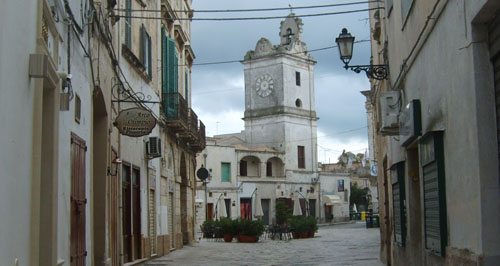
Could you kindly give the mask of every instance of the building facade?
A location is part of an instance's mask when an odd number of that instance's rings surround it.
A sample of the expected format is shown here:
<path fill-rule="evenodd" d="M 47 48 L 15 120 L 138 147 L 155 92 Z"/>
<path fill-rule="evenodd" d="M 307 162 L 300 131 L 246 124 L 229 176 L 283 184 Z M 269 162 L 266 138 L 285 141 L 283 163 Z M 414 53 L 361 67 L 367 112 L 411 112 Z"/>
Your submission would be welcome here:
<path fill-rule="evenodd" d="M 212 169 L 212 180 L 208 187 L 208 191 L 216 199 L 220 193 L 226 193 L 230 207 L 235 208 L 239 217 L 254 219 L 254 193 L 258 192 L 264 212 L 263 221 L 267 224 L 275 223 L 275 203 L 280 200 L 291 202 L 291 197 L 301 197 L 304 213 L 318 214 L 317 167 L 317 119 L 315 109 L 313 75 L 315 62 L 307 52 L 306 46 L 302 39 L 302 21 L 292 13 L 280 24 L 279 33 L 281 37 L 279 45 L 273 45 L 267 38 L 262 38 L 257 42 L 255 50 L 248 51 L 243 60 L 245 83 L 245 130 L 239 133 L 216 136 L 208 144 L 206 151 L 206 168 Z M 205 157 L 198 157 L 198 166 L 204 163 Z M 237 201 L 234 207 L 232 201 Z"/>
<path fill-rule="evenodd" d="M 196 156 L 205 146 L 204 126 L 191 109 L 191 66 L 194 60 L 190 35 L 191 1 L 130 0 L 116 1 L 91 1 L 42 0 L 23 4 L 23 10 L 9 4 L 0 12 L 5 24 L 17 25 L 9 30 L 2 29 L 2 55 L 1 64 L 16 66 L 1 71 L 0 82 L 19 89 L 13 91 L 2 85 L 2 122 L 13 126 L 1 130 L 1 168 L 5 174 L 5 184 L 2 188 L 2 217 L 6 217 L 6 223 L 1 225 L 0 248 L 0 264 L 11 265 L 120 265 L 140 262 L 178 249 L 194 240 L 194 208 Z M 123 116 L 135 122 L 122 127 Z M 3 114 L 16 113 L 15 123 L 12 117 Z M 144 14 L 158 19 L 140 18 Z"/>
<path fill-rule="evenodd" d="M 497 265 L 500 254 L 500 199 L 498 147 L 498 80 L 500 40 L 500 2 L 492 0 L 470 1 L 446 1 L 393 0 L 380 3 L 370 3 L 370 7 L 385 7 L 370 12 L 372 32 L 372 64 L 386 64 L 389 70 L 389 79 L 381 81 L 371 80 L 371 91 L 364 93 L 367 98 L 367 111 L 371 116 L 372 140 L 375 147 L 374 158 L 378 164 L 378 180 L 381 228 L 381 259 L 388 265 Z"/>

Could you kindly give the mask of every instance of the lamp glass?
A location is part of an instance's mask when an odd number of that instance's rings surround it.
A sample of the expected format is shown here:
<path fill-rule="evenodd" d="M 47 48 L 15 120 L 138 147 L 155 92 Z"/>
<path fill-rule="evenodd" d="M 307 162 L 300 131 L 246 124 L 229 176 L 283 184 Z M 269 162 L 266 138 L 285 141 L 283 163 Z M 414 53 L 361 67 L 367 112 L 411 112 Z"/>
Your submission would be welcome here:
<path fill-rule="evenodd" d="M 355 38 L 348 32 L 346 28 L 344 28 L 341 33 L 340 33 L 338 38 L 336 38 L 336 42 L 339 50 L 340 58 L 345 64 L 348 64 L 352 57 L 354 40 Z"/>

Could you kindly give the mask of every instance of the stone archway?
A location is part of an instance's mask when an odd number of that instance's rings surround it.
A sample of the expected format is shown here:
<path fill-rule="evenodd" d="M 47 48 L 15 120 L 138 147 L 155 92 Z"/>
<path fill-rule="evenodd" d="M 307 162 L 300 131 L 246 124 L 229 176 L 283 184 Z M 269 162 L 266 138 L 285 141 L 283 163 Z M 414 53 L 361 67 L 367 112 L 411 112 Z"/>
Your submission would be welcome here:
<path fill-rule="evenodd" d="M 91 185 L 92 189 L 92 212 L 93 232 L 92 230 L 94 244 L 93 247 L 93 255 L 94 265 L 104 265 L 106 258 L 106 197 L 107 187 L 106 183 L 107 177 L 108 149 L 108 117 L 104 97 L 100 89 L 94 93 L 93 97 L 92 144 L 92 181 Z M 110 210 L 114 221 L 116 221 L 117 211 L 116 207 Z M 116 237 L 116 228 L 112 228 L 113 236 Z M 116 187 L 111 193 L 115 195 Z M 116 248 L 113 242 L 113 248 Z M 115 238 L 110 241 L 114 241 Z"/>
<path fill-rule="evenodd" d="M 188 192 L 187 194 L 188 186 L 187 165 L 185 155 L 183 152 L 180 159 L 180 170 L 181 181 L 180 194 L 180 203 L 181 221 L 182 243 L 185 245 L 189 243 L 188 224 L 188 210 L 187 206 L 188 198 Z"/>

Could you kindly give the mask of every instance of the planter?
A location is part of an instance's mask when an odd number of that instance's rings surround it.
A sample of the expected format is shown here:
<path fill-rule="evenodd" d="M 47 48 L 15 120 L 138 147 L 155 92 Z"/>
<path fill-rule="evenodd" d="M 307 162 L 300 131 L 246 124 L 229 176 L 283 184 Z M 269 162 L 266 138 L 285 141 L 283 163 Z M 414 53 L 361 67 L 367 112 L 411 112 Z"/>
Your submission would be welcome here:
<path fill-rule="evenodd" d="M 254 243 L 258 241 L 258 238 L 255 236 L 242 235 L 238 235 L 238 241 L 242 243 Z"/>
<path fill-rule="evenodd" d="M 299 233 L 295 232 L 292 232 L 292 235 L 294 239 L 296 239 L 300 238 L 300 237 Z"/>
<path fill-rule="evenodd" d="M 224 234 L 223 237 L 225 242 L 232 242 L 233 236 L 232 234 Z"/>
<path fill-rule="evenodd" d="M 315 231 L 313 230 L 314 231 L 309 231 L 308 233 L 308 237 L 313 238 L 314 238 Z"/>
<path fill-rule="evenodd" d="M 308 232 L 304 232 L 300 233 L 300 238 L 307 238 L 308 236 Z"/>

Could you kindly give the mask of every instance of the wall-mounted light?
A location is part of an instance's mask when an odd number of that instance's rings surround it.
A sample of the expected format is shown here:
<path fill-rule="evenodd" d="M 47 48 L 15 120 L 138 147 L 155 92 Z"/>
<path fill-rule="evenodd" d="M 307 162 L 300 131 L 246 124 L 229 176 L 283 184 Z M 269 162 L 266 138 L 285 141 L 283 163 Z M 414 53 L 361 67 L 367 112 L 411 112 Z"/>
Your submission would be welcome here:
<path fill-rule="evenodd" d="M 72 88 L 71 81 L 72 75 L 61 72 L 59 75 L 62 80 L 62 91 L 60 94 L 60 111 L 68 111 L 70 108 L 70 103 L 74 96 Z"/>
<path fill-rule="evenodd" d="M 368 77 L 378 80 L 382 80 L 387 79 L 388 75 L 388 69 L 387 65 L 359 65 L 349 66 L 348 64 L 352 58 L 353 52 L 353 46 L 355 37 L 350 34 L 346 28 L 343 28 L 337 39 L 335 40 L 337 44 L 339 50 L 340 58 L 343 62 L 345 64 L 344 69 L 350 69 L 359 74 L 361 71 L 365 71 Z"/>
<path fill-rule="evenodd" d="M 116 176 L 118 172 L 118 169 L 119 167 L 122 163 L 121 159 L 117 157 L 115 157 L 115 158 L 111 163 L 111 167 L 108 167 L 108 175 L 112 176 Z"/>

